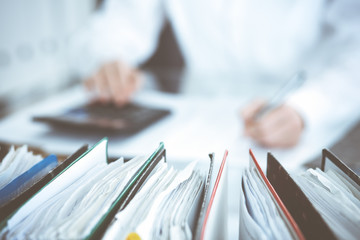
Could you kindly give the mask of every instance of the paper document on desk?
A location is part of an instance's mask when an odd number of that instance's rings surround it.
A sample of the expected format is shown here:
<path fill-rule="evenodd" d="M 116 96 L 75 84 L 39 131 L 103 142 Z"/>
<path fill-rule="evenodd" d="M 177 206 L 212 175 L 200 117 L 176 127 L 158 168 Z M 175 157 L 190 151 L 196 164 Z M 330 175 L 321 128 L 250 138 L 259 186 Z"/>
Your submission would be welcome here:
<path fill-rule="evenodd" d="M 0 207 L 6 204 L 15 198 L 28 189 L 54 168 L 58 165 L 57 157 L 54 155 L 50 155 L 45 158 L 25 172 L 0 189 Z"/>
<path fill-rule="evenodd" d="M 188 165 L 182 172 L 170 167 L 163 161 L 157 168 L 155 172 L 125 209 L 117 213 L 113 222 L 105 235 L 105 239 L 124 239 L 130 234 L 136 233 L 143 239 L 157 239 L 161 238 L 168 239 L 192 239 L 192 233 L 187 218 L 193 205 L 195 199 L 200 193 L 204 178 L 199 171 L 195 169 L 195 162 Z"/>
<path fill-rule="evenodd" d="M 0 189 L 28 170 L 33 166 L 38 163 L 43 159 L 41 155 L 35 155 L 29 151 L 26 145 L 16 149 L 12 146 L 9 151 L 4 158 L 0 163 Z"/>
<path fill-rule="evenodd" d="M 240 209 L 240 220 L 239 233 L 241 239 L 305 239 L 302 233 L 296 223 L 264 174 L 253 154 L 250 149 L 250 161 L 249 168 L 244 169 L 241 182 Z"/>
<path fill-rule="evenodd" d="M 305 194 L 313 204 L 316 209 L 333 232 L 339 239 L 357 239 L 360 235 L 360 192 L 359 177 L 342 163 L 340 160 L 332 156 L 333 161 L 329 160 L 327 165 L 332 164 L 332 167 L 326 169 L 309 169 L 306 171 L 293 176 L 295 180 Z M 341 164 L 342 169 L 335 165 L 336 164 Z M 351 177 L 355 178 L 358 183 L 354 182 Z M 346 174 L 351 174 L 350 177 Z M 329 152 L 324 154 L 330 154 Z"/>
<path fill-rule="evenodd" d="M 360 178 L 352 171 L 339 159 L 324 148 L 322 165 L 321 169 L 311 169 L 290 175 L 273 155 L 269 153 L 267 160 L 267 176 L 273 187 L 306 238 L 307 239 L 357 239 L 360 233 L 359 228 L 360 220 L 359 215 L 360 211 Z"/>
<path fill-rule="evenodd" d="M 73 154 L 67 157 L 63 156 L 58 157 L 50 153 L 50 155 L 41 149 L 29 146 L 16 146 L 6 143 L 0 143 L 1 152 L 1 156 L 4 156 L 1 162 L 2 170 L 0 174 L 0 177 L 5 185 L 0 189 L 0 221 L 4 220 L 23 204 L 40 190 L 60 173 L 64 169 L 68 166 L 83 153 L 87 150 L 87 146 L 83 146 L 80 148 Z M 34 155 L 33 152 L 40 153 L 39 155 Z M 46 156 L 43 160 L 41 156 L 42 155 Z M 27 169 L 31 164 L 35 164 L 28 169 Z M 38 162 L 39 158 L 42 160 Z"/>
<path fill-rule="evenodd" d="M 88 152 L 91 154 L 86 154 L 81 157 L 66 169 L 56 178 L 48 184 L 39 192 L 22 206 L 6 223 L 6 228 L 2 229 L 1 233 L 2 237 L 9 238 L 15 237 L 20 238 L 31 236 L 38 238 L 41 236 L 45 238 L 49 237 L 46 229 L 50 229 L 54 226 L 59 226 L 54 224 L 68 214 L 68 208 L 71 209 L 76 205 L 66 205 L 64 201 L 67 199 L 70 203 L 75 200 L 74 198 L 79 195 L 84 194 L 84 189 L 77 189 L 78 185 L 77 182 L 86 181 L 81 178 L 86 175 L 93 174 L 95 177 L 100 171 L 101 166 L 106 166 L 106 141 L 102 141 L 97 147 L 95 147 Z M 41 234 L 39 233 L 39 229 L 42 229 Z M 63 209 L 59 207 L 63 205 Z"/>

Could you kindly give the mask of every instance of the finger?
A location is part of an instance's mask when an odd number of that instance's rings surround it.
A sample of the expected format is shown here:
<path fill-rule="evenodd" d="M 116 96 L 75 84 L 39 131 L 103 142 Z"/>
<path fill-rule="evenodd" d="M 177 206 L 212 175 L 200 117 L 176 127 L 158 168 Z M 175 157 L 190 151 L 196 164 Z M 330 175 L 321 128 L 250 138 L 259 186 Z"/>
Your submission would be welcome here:
<path fill-rule="evenodd" d="M 250 136 L 258 138 L 261 138 L 265 136 L 270 134 L 275 129 L 282 126 L 282 125 L 286 124 L 286 117 L 283 112 L 275 110 L 273 110 L 259 120 L 255 122 L 251 123 L 249 128 Z"/>
<path fill-rule="evenodd" d="M 266 101 L 261 99 L 256 99 L 242 109 L 241 113 L 241 117 L 243 118 L 245 122 L 251 121 L 255 118 L 255 114 L 265 105 Z"/>
<path fill-rule="evenodd" d="M 98 96 L 96 94 L 95 81 L 94 77 L 90 77 L 83 82 L 83 83 L 87 91 L 87 97 L 89 100 L 89 102 L 93 103 L 97 101 Z"/>
<path fill-rule="evenodd" d="M 255 123 L 249 131 L 249 135 L 255 140 L 261 144 L 266 146 L 275 147 L 289 147 L 295 145 L 298 141 L 301 135 L 303 128 L 303 122 L 301 117 L 295 110 L 290 107 L 286 106 L 282 106 L 271 112 L 263 119 L 256 124 Z"/>
<path fill-rule="evenodd" d="M 267 147 L 286 148 L 295 146 L 296 144 L 299 140 L 301 135 L 301 131 L 299 128 L 295 128 L 290 124 L 285 124 L 287 125 L 283 125 L 280 127 L 275 129 L 267 135 L 265 135 L 261 138 L 255 140 L 258 142 L 262 145 Z"/>
<path fill-rule="evenodd" d="M 124 88 L 123 97 L 124 97 L 124 101 L 128 102 L 133 94 L 135 90 L 135 81 L 133 73 L 134 71 L 133 69 L 127 68 L 126 77 L 127 79 L 126 84 Z"/>
<path fill-rule="evenodd" d="M 83 80 L 83 83 L 85 87 L 88 91 L 94 91 L 95 87 L 94 85 L 94 81 L 95 81 L 93 77 L 91 77 L 87 78 L 84 82 Z"/>
<path fill-rule="evenodd" d="M 122 105 L 122 94 L 123 84 L 122 82 L 123 80 L 117 65 L 117 63 L 111 63 L 106 65 L 105 70 L 107 83 L 109 90 L 110 95 L 110 99 L 116 104 L 118 105 Z"/>
<path fill-rule="evenodd" d="M 139 89 L 142 83 L 141 73 L 136 69 L 135 69 L 130 72 L 130 77 L 129 87 L 126 92 L 128 99 L 133 95 L 135 91 Z"/>
<path fill-rule="evenodd" d="M 109 90 L 107 84 L 106 76 L 104 70 L 105 69 L 101 69 L 95 76 L 94 74 L 94 80 L 97 97 L 100 101 L 105 103 L 108 102 L 109 102 L 110 98 Z"/>
<path fill-rule="evenodd" d="M 128 67 L 126 68 L 125 69 L 126 83 L 124 86 L 123 97 L 123 101 L 128 102 L 131 98 L 131 97 L 134 93 L 141 85 L 141 81 L 142 81 L 140 72 L 136 69 L 133 69 Z"/>
<path fill-rule="evenodd" d="M 271 122 L 266 121 L 266 119 L 262 119 L 258 121 L 251 121 L 245 122 L 244 132 L 245 136 L 248 136 L 254 139 L 260 139 L 269 134 L 269 132 L 271 132 L 274 127 L 275 123 L 274 120 L 269 121 Z"/>
<path fill-rule="evenodd" d="M 122 105 L 128 102 L 130 97 L 129 90 L 131 87 L 131 72 L 132 70 L 126 65 L 122 63 L 119 63 L 117 66 L 117 70 L 120 77 L 121 91 L 119 91 L 119 95 L 118 96 L 117 95 L 118 103 Z"/>

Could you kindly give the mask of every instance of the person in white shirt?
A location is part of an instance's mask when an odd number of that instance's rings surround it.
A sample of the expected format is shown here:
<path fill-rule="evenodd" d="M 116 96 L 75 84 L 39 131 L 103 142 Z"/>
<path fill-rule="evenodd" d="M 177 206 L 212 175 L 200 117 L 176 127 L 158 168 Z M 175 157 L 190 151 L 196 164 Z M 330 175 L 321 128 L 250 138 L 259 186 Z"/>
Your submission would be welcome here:
<path fill-rule="evenodd" d="M 107 0 L 98 12 L 78 42 L 77 49 L 85 62 L 82 62 L 81 76 L 85 78 L 87 87 L 96 92 L 99 99 L 106 102 L 112 101 L 121 106 L 129 100 L 131 96 L 141 85 L 141 76 L 137 67 L 149 58 L 154 51 L 165 17 L 169 21 L 173 29 L 186 63 L 187 80 L 183 91 L 191 92 L 216 86 L 214 91 L 235 94 L 243 85 L 262 84 L 279 79 L 284 79 L 301 69 L 305 69 L 308 77 L 306 84 L 292 95 L 284 104 L 259 119 L 254 120 L 255 113 L 264 105 L 265 100 L 255 100 L 242 110 L 241 116 L 244 121 L 245 133 L 263 146 L 284 148 L 294 146 L 299 140 L 304 127 L 315 128 L 324 125 L 336 127 L 346 120 L 356 119 L 360 116 L 356 111 L 360 106 L 360 101 L 357 93 L 359 84 L 357 80 L 360 51 L 359 43 L 360 5 L 357 0 L 275 0 L 269 1 L 255 0 Z"/>

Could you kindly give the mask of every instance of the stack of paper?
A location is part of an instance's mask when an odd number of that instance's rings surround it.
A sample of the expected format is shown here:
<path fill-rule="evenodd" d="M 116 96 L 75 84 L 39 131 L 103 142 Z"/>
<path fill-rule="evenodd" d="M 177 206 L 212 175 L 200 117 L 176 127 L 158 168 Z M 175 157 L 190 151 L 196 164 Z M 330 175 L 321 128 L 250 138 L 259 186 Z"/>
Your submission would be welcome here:
<path fill-rule="evenodd" d="M 27 146 L 25 145 L 16 150 L 12 145 L 9 151 L 4 158 L 0 163 L 0 189 L 2 188 L 24 172 L 28 170 L 37 163 L 43 159 L 40 155 L 35 155 L 31 152 L 29 152 Z"/>
<path fill-rule="evenodd" d="M 244 171 L 242 182 L 242 188 L 240 208 L 240 237 L 251 239 L 358 239 L 360 235 L 360 178 L 339 159 L 328 150 L 324 149 L 321 169 L 309 169 L 296 175 L 291 176 L 270 152 L 267 157 L 267 171 L 265 176 L 250 150 L 252 167 Z"/>
<path fill-rule="evenodd" d="M 251 151 L 250 152 L 250 168 L 244 169 L 241 183 L 240 210 L 240 226 L 239 231 L 241 239 L 304 239 L 302 234 L 297 225 L 265 176 Z"/>
<path fill-rule="evenodd" d="M 204 228 L 200 212 L 210 211 L 211 205 L 207 203 L 210 186 L 213 160 L 205 169 L 203 164 L 191 162 L 182 170 L 174 168 L 170 163 L 166 162 L 165 151 L 163 143 L 148 157 L 136 157 L 126 162 L 121 158 L 111 163 L 107 162 L 107 139 L 105 138 L 71 162 L 66 168 L 10 216 L 0 224 L 0 239 L 97 239 L 101 238 L 112 239 L 122 239 L 136 237 L 143 239 L 193 239 L 196 232 L 205 231 L 201 228 L 199 231 L 196 227 Z M 216 195 L 216 190 L 212 190 L 212 195 Z M 217 181 L 222 177 L 219 173 Z M 216 208 L 211 211 L 216 212 Z"/>
<path fill-rule="evenodd" d="M 243 194 L 244 199 L 242 201 L 243 207 L 246 206 L 245 214 L 242 215 L 242 222 L 247 225 L 248 229 L 251 229 L 250 234 L 255 239 L 291 239 L 290 231 L 287 228 L 270 194 L 260 179 L 260 176 L 253 170 L 245 170 L 242 182 Z M 241 233 L 245 234 L 246 230 Z M 248 217 L 247 221 L 244 220 Z"/>
<path fill-rule="evenodd" d="M 296 176 L 295 179 L 298 184 L 332 230 L 339 239 L 357 239 L 360 235 L 360 191 L 354 187 L 351 183 L 337 172 L 330 169 L 325 172 L 319 169 L 308 169 L 307 171 Z"/>
<path fill-rule="evenodd" d="M 35 155 L 30 151 L 28 151 L 28 147 L 25 145 L 16 150 L 12 145 L 9 151 L 4 158 L 0 163 L 0 207 L 4 206 L 21 195 L 24 191 L 28 189 L 43 177 L 50 171 L 58 165 L 56 156 L 51 155 L 43 159 L 40 155 Z"/>
<path fill-rule="evenodd" d="M 114 221 L 104 237 L 107 239 L 124 239 L 130 234 L 135 233 L 143 239 L 191 239 L 192 235 L 188 221 L 188 217 L 196 199 L 200 192 L 203 183 L 204 177 L 199 171 L 195 169 L 195 163 L 192 163 L 181 171 L 176 170 L 169 166 L 164 161 L 126 208 L 117 214 Z"/>

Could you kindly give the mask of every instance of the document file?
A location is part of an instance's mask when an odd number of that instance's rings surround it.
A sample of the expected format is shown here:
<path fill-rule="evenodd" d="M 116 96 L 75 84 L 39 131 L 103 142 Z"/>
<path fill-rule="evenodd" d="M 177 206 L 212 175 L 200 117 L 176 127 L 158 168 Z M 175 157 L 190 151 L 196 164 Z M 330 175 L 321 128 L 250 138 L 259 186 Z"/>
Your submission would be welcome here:
<path fill-rule="evenodd" d="M 2 188 L 0 188 L 0 222 L 8 216 L 36 193 L 80 155 L 87 149 L 87 145 L 82 147 L 72 155 L 64 159 L 62 156 L 60 162 L 57 156 L 53 155 L 49 155 L 44 158 L 37 154 L 33 154 L 26 145 L 17 147 L 16 151 L 14 146 L 10 146 L 7 151 L 7 145 L 3 143 L 1 145 L 1 150 L 6 152 L 2 152 L 1 155 L 4 156 L 0 164 L 1 168 L 0 177 L 2 180 Z M 44 151 L 40 154 L 46 154 Z"/>
<path fill-rule="evenodd" d="M 37 163 L 43 159 L 40 155 L 35 155 L 29 151 L 26 145 L 25 145 L 15 150 L 14 146 L 11 147 L 9 151 L 1 162 L 0 167 L 0 189 L 12 181 L 17 177 L 28 170 Z"/>
<path fill-rule="evenodd" d="M 359 186 L 339 168 L 332 164 L 332 167 L 322 170 L 318 168 L 316 169 L 310 169 L 294 176 L 295 181 L 313 204 L 316 209 L 329 227 L 338 239 L 358 239 L 360 235 L 360 195 Z"/>
<path fill-rule="evenodd" d="M 322 169 L 310 169 L 290 176 L 272 154 L 268 153 L 267 172 L 267 176 L 274 188 L 303 233 L 306 239 L 358 239 L 360 235 L 359 226 L 360 222 L 359 214 L 360 178 L 351 170 L 338 158 L 326 149 L 323 149 Z"/>
<path fill-rule="evenodd" d="M 259 166 L 253 154 L 250 149 L 250 161 L 249 168 L 244 169 L 241 184 L 240 209 L 240 228 L 239 226 L 240 239 L 305 239 L 302 233 L 296 223 L 279 197 Z"/>
<path fill-rule="evenodd" d="M 212 198 L 217 198 L 222 181 L 218 182 L 218 192 L 209 185 L 213 166 L 211 160 L 206 168 L 197 162 L 191 162 L 183 169 L 176 169 L 166 159 L 165 148 L 162 142 L 150 157 L 139 156 L 125 162 L 121 158 L 108 164 L 107 160 L 107 139 L 105 138 L 92 147 L 81 154 L 55 177 L 1 223 L 0 228 L 0 239 L 121 239 L 135 237 L 143 239 L 196 239 L 195 232 L 204 231 L 203 219 L 198 216 L 206 209 L 210 209 L 216 215 L 217 208 L 209 206 L 205 192 L 213 192 Z M 200 226 L 200 230 L 195 229 Z"/>
<path fill-rule="evenodd" d="M 55 167 L 56 167 L 58 163 L 56 155 L 50 155 L 44 159 L 36 164 L 27 171 L 23 173 L 17 177 L 1 189 L 0 190 L 0 206 L 1 206 L 9 202 L 17 196 L 19 195 L 44 176 Z"/>
<path fill-rule="evenodd" d="M 225 151 L 225 153 L 215 180 L 210 180 L 215 182 L 210 185 L 214 186 L 212 191 L 207 200 L 208 204 L 206 210 L 206 214 L 202 223 L 201 233 L 200 238 L 201 240 L 216 239 L 221 239 L 227 236 L 227 228 L 221 226 L 227 226 L 227 216 L 222 213 L 227 212 L 227 202 L 228 190 L 227 186 L 228 182 L 227 175 L 228 168 L 227 165 L 227 161 L 228 151 Z M 223 224 L 218 225 L 220 221 Z"/>

